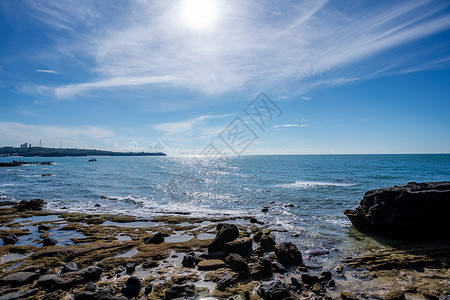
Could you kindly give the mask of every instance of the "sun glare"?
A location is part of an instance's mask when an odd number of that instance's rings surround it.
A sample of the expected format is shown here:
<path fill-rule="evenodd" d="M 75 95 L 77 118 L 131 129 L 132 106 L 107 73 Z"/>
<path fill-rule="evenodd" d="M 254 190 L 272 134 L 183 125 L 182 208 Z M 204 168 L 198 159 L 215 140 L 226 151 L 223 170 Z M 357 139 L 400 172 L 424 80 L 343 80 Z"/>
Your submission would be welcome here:
<path fill-rule="evenodd" d="M 181 12 L 182 18 L 185 24 L 189 27 L 193 29 L 200 30 L 206 30 L 211 27 L 218 16 L 218 5 L 216 0 L 182 0 L 181 5 Z"/>

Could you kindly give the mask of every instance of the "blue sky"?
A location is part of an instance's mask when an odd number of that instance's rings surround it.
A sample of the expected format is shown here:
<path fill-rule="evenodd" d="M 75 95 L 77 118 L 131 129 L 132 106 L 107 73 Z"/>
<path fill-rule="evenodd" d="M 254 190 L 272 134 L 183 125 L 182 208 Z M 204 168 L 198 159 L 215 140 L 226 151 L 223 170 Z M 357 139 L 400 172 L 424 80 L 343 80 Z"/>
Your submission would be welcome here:
<path fill-rule="evenodd" d="M 238 1 L 212 0 L 148 1 L 30 1 L 6 0 L 0 2 L 0 146 L 17 145 L 24 142 L 58 148 L 62 139 L 64 147 L 95 148 L 122 151 L 164 151 L 170 154 L 198 154 L 211 142 L 223 152 L 232 153 L 222 138 L 230 123 L 238 116 L 257 137 L 240 154 L 400 153 L 450 153 L 450 3 L 446 1 Z M 282 112 L 267 119 L 262 129 L 243 111 L 263 90 Z"/>

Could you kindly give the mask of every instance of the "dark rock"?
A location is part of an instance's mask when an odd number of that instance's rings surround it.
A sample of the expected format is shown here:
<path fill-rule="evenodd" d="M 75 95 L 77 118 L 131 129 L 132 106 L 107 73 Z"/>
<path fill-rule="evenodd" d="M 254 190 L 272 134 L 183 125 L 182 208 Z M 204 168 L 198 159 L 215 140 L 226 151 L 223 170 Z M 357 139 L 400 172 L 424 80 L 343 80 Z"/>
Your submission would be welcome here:
<path fill-rule="evenodd" d="M 27 200 L 23 200 L 21 201 L 17 204 L 15 206 L 16 209 L 21 212 L 26 211 L 33 211 L 42 210 L 44 206 L 47 203 L 42 199 L 32 199 L 28 201 Z"/>
<path fill-rule="evenodd" d="M 328 281 L 332 279 L 332 273 L 329 271 L 324 271 L 320 274 L 319 279 L 319 281 Z"/>
<path fill-rule="evenodd" d="M 274 273 L 286 273 L 288 270 L 281 264 L 277 262 L 272 262 L 271 265 L 272 265 L 272 269 Z"/>
<path fill-rule="evenodd" d="M 19 238 L 14 234 L 9 234 L 5 235 L 2 239 L 3 239 L 4 245 L 14 244 L 18 242 L 19 240 Z"/>
<path fill-rule="evenodd" d="M 136 265 L 135 263 L 126 263 L 125 266 L 126 270 L 126 274 L 130 275 L 131 274 L 135 271 Z"/>
<path fill-rule="evenodd" d="M 251 272 L 250 273 L 252 277 L 253 278 L 257 279 L 269 277 L 273 275 L 272 267 L 270 259 L 269 259 L 265 257 L 262 257 L 258 259 L 258 260 L 252 268 Z"/>
<path fill-rule="evenodd" d="M 269 208 L 270 207 L 263 207 L 261 210 L 261 212 L 265 212 L 263 213 L 268 212 Z"/>
<path fill-rule="evenodd" d="M 328 281 L 328 286 L 332 288 L 333 286 L 334 288 L 336 284 L 334 280 L 332 279 Z"/>
<path fill-rule="evenodd" d="M 40 232 L 44 232 L 50 230 L 51 226 L 48 224 L 42 224 L 38 225 L 38 231 Z"/>
<path fill-rule="evenodd" d="M 226 266 L 224 262 L 222 260 L 216 259 L 211 259 L 209 260 L 204 260 L 202 261 L 197 264 L 198 270 L 204 270 L 206 271 L 211 270 L 215 270 L 220 268 L 224 268 Z"/>
<path fill-rule="evenodd" d="M 279 300 L 287 298 L 291 296 L 287 285 L 279 280 L 272 280 L 274 281 L 263 282 L 259 288 L 258 290 L 258 294 L 265 300 Z"/>
<path fill-rule="evenodd" d="M 95 204 L 94 207 L 101 207 L 101 205 L 99 204 Z"/>
<path fill-rule="evenodd" d="M 182 264 L 183 267 L 187 267 L 189 268 L 194 267 L 195 263 L 195 257 L 191 255 L 187 255 L 183 257 Z"/>
<path fill-rule="evenodd" d="M 281 243 L 276 245 L 275 248 L 275 253 L 279 262 L 284 265 L 289 266 L 296 266 L 301 265 L 303 261 L 302 259 L 302 255 L 301 253 L 293 243 L 289 242 L 287 243 Z"/>
<path fill-rule="evenodd" d="M 144 243 L 147 244 L 160 244 L 164 242 L 164 236 L 159 232 L 144 239 Z"/>
<path fill-rule="evenodd" d="M 85 291 L 95 292 L 97 290 L 97 286 L 95 285 L 91 282 L 89 282 L 85 288 Z"/>
<path fill-rule="evenodd" d="M 84 280 L 88 281 L 91 280 L 95 280 L 99 279 L 102 273 L 103 273 L 103 269 L 97 266 L 91 266 L 85 270 L 83 274 Z"/>
<path fill-rule="evenodd" d="M 227 257 L 227 253 L 226 255 L 225 251 L 212 251 L 214 252 L 210 252 L 204 257 L 201 258 L 205 258 L 209 259 L 211 258 L 218 259 L 225 259 Z"/>
<path fill-rule="evenodd" d="M 263 235 L 260 240 L 260 246 L 263 250 L 268 251 L 273 251 L 275 247 L 275 240 L 270 236 Z"/>
<path fill-rule="evenodd" d="M 78 265 L 74 262 L 70 262 L 66 263 L 61 272 L 61 274 L 62 274 L 70 272 L 74 272 L 78 271 Z"/>
<path fill-rule="evenodd" d="M 44 248 L 46 246 L 55 246 L 57 244 L 57 240 L 54 238 L 48 237 L 43 239 L 43 244 Z"/>
<path fill-rule="evenodd" d="M 319 280 L 318 276 L 311 275 L 307 274 L 302 274 L 301 277 L 303 284 L 313 285 L 314 284 L 319 282 Z"/>
<path fill-rule="evenodd" d="M 184 284 L 182 285 L 174 285 L 169 288 L 166 292 L 165 295 L 165 299 L 185 298 L 194 296 L 195 294 L 195 288 L 194 284 Z"/>
<path fill-rule="evenodd" d="M 241 272 L 240 271 L 248 272 L 248 266 L 243 257 L 238 254 L 230 254 L 225 260 L 226 263 L 228 267 L 235 271 Z"/>
<path fill-rule="evenodd" d="M 141 288 L 141 283 L 139 278 L 135 276 L 132 276 L 128 278 L 128 279 L 125 286 L 123 287 L 122 292 L 125 296 L 130 298 L 132 297 L 136 297 L 139 295 Z"/>
<path fill-rule="evenodd" d="M 89 291 L 84 291 L 75 295 L 75 300 L 97 300 L 98 298 L 97 293 Z"/>
<path fill-rule="evenodd" d="M 327 249 L 319 247 L 315 247 L 317 248 L 311 248 L 306 250 L 305 253 L 309 255 L 314 256 L 326 255 L 330 253 L 331 252 Z"/>
<path fill-rule="evenodd" d="M 303 285 L 302 284 L 297 278 L 293 277 L 291 277 L 291 283 L 294 288 L 298 291 L 301 291 L 303 289 Z"/>
<path fill-rule="evenodd" d="M 151 293 L 153 289 L 153 286 L 149 285 L 147 286 L 146 286 L 144 290 L 144 294 L 147 295 Z"/>
<path fill-rule="evenodd" d="M 48 173 L 46 174 L 42 174 L 41 177 L 45 177 L 50 176 L 52 175 Z"/>
<path fill-rule="evenodd" d="M 120 275 L 124 275 L 126 273 L 126 269 L 125 266 L 119 265 L 121 266 L 117 266 L 115 273 Z"/>
<path fill-rule="evenodd" d="M 33 282 L 39 275 L 38 273 L 30 272 L 19 272 L 11 274 L 10 274 L 0 279 L 0 285 L 4 285 L 9 284 L 13 286 L 20 286 Z"/>
<path fill-rule="evenodd" d="M 64 281 L 63 279 L 55 274 L 48 274 L 41 276 L 37 281 L 37 285 L 38 287 L 51 288 L 58 288 L 63 286 L 65 282 Z"/>
<path fill-rule="evenodd" d="M 253 237 L 253 240 L 257 243 L 259 243 L 263 235 L 262 231 L 259 231 L 255 232 L 255 233 Z"/>
<path fill-rule="evenodd" d="M 239 239 L 234 241 L 228 242 L 224 245 L 224 249 L 227 255 L 234 253 L 238 254 L 244 257 L 248 257 L 251 255 L 252 249 L 252 243 L 253 243 L 251 238 L 247 238 L 243 239 Z"/>
<path fill-rule="evenodd" d="M 257 223 L 258 222 L 257 219 L 252 217 L 251 219 L 250 217 L 250 223 Z"/>
<path fill-rule="evenodd" d="M 224 245 L 229 242 L 233 241 L 239 237 L 239 232 L 238 228 L 234 225 L 232 224 L 222 223 L 217 226 L 217 227 L 219 231 L 214 239 L 208 247 L 208 251 L 209 253 L 217 251 L 223 251 Z"/>
<path fill-rule="evenodd" d="M 356 228 L 364 233 L 377 234 L 403 238 L 429 238 L 450 239 L 450 222 L 448 222 L 448 216 L 450 212 L 450 182 L 439 182 L 417 183 L 412 182 L 405 185 L 378 189 L 366 192 L 358 207 L 354 210 L 347 210 L 344 212 Z"/>
<path fill-rule="evenodd" d="M 217 288 L 221 291 L 225 290 L 228 287 L 232 285 L 237 282 L 239 278 L 238 274 L 229 274 L 229 273 L 225 275 L 217 282 Z"/>

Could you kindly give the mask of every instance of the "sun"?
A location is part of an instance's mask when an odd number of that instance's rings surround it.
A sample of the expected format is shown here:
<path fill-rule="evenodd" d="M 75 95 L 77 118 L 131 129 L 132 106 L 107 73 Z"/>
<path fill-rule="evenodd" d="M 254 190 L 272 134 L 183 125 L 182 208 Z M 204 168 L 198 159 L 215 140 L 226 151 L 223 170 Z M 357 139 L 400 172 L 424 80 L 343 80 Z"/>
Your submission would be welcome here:
<path fill-rule="evenodd" d="M 182 0 L 181 5 L 181 16 L 186 26 L 192 29 L 199 30 L 206 30 L 210 29 L 214 22 L 217 20 L 219 12 L 218 11 L 218 4 L 217 0 Z"/>

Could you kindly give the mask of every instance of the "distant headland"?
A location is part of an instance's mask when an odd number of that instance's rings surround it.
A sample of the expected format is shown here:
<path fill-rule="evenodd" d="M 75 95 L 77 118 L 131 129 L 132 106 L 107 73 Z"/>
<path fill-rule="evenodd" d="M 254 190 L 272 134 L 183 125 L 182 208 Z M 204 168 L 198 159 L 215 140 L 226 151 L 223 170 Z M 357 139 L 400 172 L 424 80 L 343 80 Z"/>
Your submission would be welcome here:
<path fill-rule="evenodd" d="M 69 156 L 73 157 L 82 156 L 166 156 L 166 153 L 156 152 L 117 152 L 101 150 L 89 149 L 56 148 L 34 147 L 0 147 L 0 156 L 3 157 L 17 156 L 28 157 L 65 157 Z"/>

